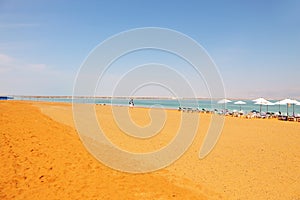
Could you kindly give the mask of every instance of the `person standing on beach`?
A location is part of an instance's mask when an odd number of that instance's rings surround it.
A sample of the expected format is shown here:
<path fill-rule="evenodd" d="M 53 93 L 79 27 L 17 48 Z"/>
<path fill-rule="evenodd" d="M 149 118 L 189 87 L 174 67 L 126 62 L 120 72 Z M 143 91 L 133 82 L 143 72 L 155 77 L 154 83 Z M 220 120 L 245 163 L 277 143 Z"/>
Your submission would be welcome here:
<path fill-rule="evenodd" d="M 132 98 L 129 102 L 129 106 L 132 107 L 134 106 L 134 103 Z"/>

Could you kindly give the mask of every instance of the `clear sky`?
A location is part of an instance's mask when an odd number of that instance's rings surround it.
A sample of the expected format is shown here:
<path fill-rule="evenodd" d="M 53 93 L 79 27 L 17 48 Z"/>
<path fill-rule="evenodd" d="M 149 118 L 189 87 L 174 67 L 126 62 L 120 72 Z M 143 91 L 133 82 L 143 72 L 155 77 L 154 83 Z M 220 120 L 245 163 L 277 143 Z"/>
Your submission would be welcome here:
<path fill-rule="evenodd" d="M 241 1 L 200 1 L 153 0 L 149 1 L 139 0 L 107 1 L 101 0 L 97 1 L 39 0 L 0 0 L 0 94 L 23 95 L 72 95 L 73 84 L 78 69 L 91 50 L 95 48 L 99 43 L 111 36 L 128 29 L 144 27 L 162 27 L 176 30 L 190 36 L 205 48 L 218 67 L 223 78 L 227 96 L 234 98 L 252 98 L 262 96 L 268 98 L 283 98 L 287 97 L 300 99 L 300 1 Z M 111 72 L 110 76 L 121 75 L 115 72 L 122 71 L 122 65 L 116 65 L 116 69 Z M 147 51 L 145 55 L 151 55 Z"/>

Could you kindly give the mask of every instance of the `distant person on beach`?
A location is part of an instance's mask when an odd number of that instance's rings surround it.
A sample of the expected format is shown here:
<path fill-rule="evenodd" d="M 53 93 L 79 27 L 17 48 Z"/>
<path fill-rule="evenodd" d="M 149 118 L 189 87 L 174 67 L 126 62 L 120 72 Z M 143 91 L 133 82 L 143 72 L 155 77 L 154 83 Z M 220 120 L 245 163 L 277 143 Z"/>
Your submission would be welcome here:
<path fill-rule="evenodd" d="M 134 107 L 134 103 L 132 98 L 129 102 L 129 106 L 132 107 Z"/>

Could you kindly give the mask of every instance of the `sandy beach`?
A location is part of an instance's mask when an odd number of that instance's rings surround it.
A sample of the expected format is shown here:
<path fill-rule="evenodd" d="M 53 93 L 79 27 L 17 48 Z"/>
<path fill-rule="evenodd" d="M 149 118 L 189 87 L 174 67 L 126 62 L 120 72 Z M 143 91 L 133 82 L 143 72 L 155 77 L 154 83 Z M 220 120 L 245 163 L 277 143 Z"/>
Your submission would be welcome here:
<path fill-rule="evenodd" d="M 248 119 L 233 117 L 226 117 L 224 128 L 221 136 L 215 148 L 206 158 L 200 160 L 198 156 L 200 148 L 210 123 L 210 114 L 189 113 L 200 115 L 198 132 L 194 142 L 185 154 L 173 164 L 163 169 L 154 172 L 142 174 L 131 174 L 114 170 L 97 161 L 84 147 L 75 129 L 72 114 L 72 105 L 67 103 L 55 103 L 20 101 L 0 101 L 0 195 L 0 199 L 231 199 L 235 200 L 242 199 L 273 199 L 300 200 L 300 122 L 280 121 L 276 119 Z M 166 110 L 167 119 L 162 132 L 149 140 L 139 140 L 122 133 L 114 121 L 110 106 L 101 106 L 96 106 L 97 116 L 102 128 L 112 142 L 121 148 L 131 152 L 146 152 L 161 148 L 169 142 L 174 136 L 174 130 L 179 128 L 181 112 L 174 110 Z M 135 108 L 129 111 L 134 122 L 142 126 L 151 122 L 146 108 Z"/>

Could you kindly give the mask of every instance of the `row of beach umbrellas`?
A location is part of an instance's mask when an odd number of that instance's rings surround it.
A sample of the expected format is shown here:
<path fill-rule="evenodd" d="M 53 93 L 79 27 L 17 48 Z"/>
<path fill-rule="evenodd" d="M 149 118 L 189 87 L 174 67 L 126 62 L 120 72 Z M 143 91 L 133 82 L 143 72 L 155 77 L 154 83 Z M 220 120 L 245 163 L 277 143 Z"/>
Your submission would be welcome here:
<path fill-rule="evenodd" d="M 291 105 L 293 106 L 293 117 L 295 113 L 294 112 L 295 105 L 299 105 L 300 107 L 300 102 L 296 101 L 298 100 L 286 99 L 273 103 L 263 98 L 259 98 L 257 99 L 252 100 L 256 105 L 260 105 L 260 114 L 263 105 L 267 106 L 267 113 L 268 111 L 268 106 L 279 105 L 279 112 L 281 112 L 280 107 L 282 105 L 286 105 L 287 107 L 287 116 L 288 114 L 288 106 Z M 217 102 L 220 104 L 226 104 L 232 102 L 231 100 L 227 99 L 223 99 Z M 241 111 L 241 106 L 246 104 L 246 102 L 242 101 L 237 101 L 233 104 L 240 105 L 240 109 Z"/>

